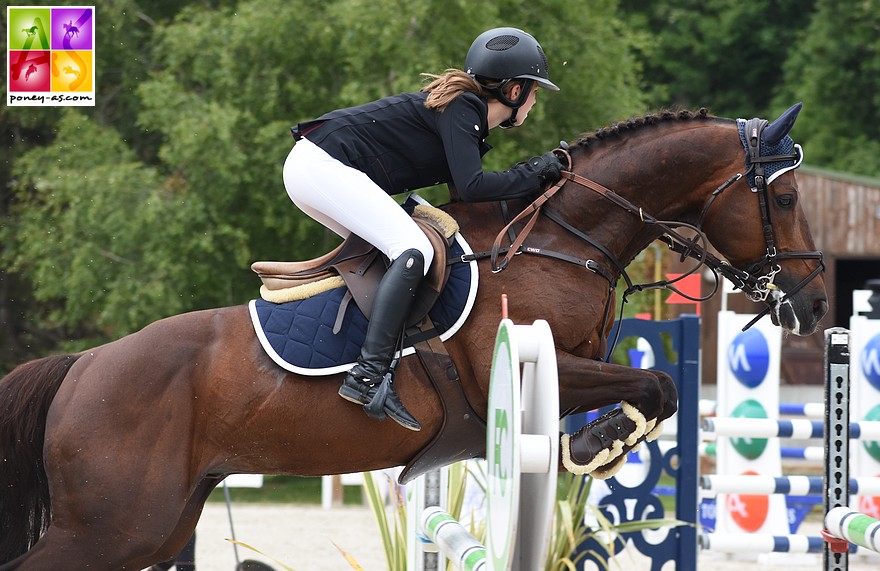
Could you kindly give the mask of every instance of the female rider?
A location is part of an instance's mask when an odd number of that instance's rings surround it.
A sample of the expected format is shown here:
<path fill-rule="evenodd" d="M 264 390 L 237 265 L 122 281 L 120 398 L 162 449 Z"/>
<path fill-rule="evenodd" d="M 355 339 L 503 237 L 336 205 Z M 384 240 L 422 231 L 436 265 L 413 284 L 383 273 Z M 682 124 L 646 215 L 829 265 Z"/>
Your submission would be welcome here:
<path fill-rule="evenodd" d="M 289 197 L 302 211 L 344 238 L 353 232 L 374 246 L 391 262 L 375 293 L 367 333 L 357 362 L 347 375 L 338 393 L 345 399 L 368 407 L 369 416 L 382 419 L 387 415 L 409 430 L 421 430 L 418 421 L 407 411 L 392 387 L 393 371 L 389 370 L 412 300 L 434 257 L 428 238 L 390 195 L 445 182 L 462 201 L 488 201 L 531 197 L 560 178 L 562 165 L 552 152 L 539 156 L 500 172 L 483 172 L 480 158 L 491 148 L 484 140 L 493 127 L 507 128 L 522 125 L 534 103 L 538 86 L 558 92 L 558 87 L 549 81 L 546 56 L 534 37 L 516 28 L 494 28 L 478 36 L 467 53 L 464 71 L 449 69 L 417 92 L 400 94 L 355 107 L 334 111 L 291 128 L 296 142 L 285 163 L 282 176 Z"/>

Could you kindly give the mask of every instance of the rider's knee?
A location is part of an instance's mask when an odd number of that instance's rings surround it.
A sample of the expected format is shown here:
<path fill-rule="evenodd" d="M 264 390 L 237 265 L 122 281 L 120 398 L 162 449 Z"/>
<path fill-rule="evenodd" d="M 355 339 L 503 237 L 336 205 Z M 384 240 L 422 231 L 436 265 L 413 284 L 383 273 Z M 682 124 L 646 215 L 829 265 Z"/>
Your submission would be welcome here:
<path fill-rule="evenodd" d="M 399 252 L 395 252 L 391 259 L 393 260 L 406 251 L 410 249 L 417 249 L 422 255 L 424 261 L 423 272 L 426 276 L 434 258 L 434 251 L 431 242 L 423 234 L 420 239 L 415 241 L 415 243 L 408 245 Z"/>

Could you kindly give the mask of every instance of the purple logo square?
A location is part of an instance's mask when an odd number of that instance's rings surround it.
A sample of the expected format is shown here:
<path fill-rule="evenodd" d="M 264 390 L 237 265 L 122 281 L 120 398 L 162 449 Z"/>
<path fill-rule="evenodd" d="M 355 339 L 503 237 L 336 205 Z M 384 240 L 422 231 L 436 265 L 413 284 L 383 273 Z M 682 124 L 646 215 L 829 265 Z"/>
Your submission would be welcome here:
<path fill-rule="evenodd" d="M 52 49 L 75 50 L 93 50 L 93 9 L 88 7 L 64 8 L 57 7 L 52 9 L 51 38 Z"/>

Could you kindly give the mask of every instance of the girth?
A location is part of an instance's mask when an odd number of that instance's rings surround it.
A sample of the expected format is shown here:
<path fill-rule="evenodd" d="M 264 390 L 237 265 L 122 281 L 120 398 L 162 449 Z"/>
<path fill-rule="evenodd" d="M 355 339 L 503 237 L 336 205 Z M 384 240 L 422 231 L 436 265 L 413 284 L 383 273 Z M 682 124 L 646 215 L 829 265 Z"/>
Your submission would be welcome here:
<path fill-rule="evenodd" d="M 486 423 L 473 408 L 467 399 L 457 370 L 443 343 L 436 337 L 429 337 L 415 345 L 416 353 L 441 402 L 442 421 L 439 430 L 433 437 L 407 464 L 398 479 L 401 484 L 405 484 L 420 475 L 451 463 L 477 457 L 485 457 L 486 449 Z M 421 327 L 422 331 L 430 331 L 434 326 L 427 317 Z"/>

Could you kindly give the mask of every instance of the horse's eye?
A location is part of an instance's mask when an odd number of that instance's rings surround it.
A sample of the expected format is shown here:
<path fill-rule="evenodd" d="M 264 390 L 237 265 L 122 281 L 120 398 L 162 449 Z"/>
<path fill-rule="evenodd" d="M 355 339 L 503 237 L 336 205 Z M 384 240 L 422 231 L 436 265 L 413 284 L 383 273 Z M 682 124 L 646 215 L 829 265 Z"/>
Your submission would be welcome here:
<path fill-rule="evenodd" d="M 779 207 L 786 209 L 793 207 L 795 203 L 795 196 L 788 194 L 784 195 L 776 196 L 776 201 Z"/>

